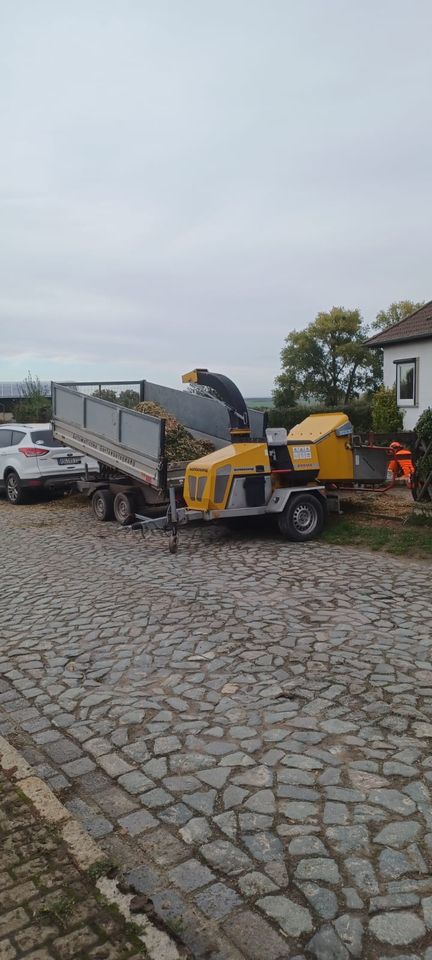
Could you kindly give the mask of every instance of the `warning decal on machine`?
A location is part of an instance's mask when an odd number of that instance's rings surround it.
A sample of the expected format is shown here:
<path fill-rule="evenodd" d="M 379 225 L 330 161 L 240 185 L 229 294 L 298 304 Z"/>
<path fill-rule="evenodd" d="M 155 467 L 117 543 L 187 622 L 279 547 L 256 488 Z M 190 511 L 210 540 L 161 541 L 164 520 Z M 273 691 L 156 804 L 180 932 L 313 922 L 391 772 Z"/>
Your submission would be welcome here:
<path fill-rule="evenodd" d="M 312 451 L 310 446 L 293 446 L 292 451 L 294 459 L 299 460 L 312 460 Z"/>

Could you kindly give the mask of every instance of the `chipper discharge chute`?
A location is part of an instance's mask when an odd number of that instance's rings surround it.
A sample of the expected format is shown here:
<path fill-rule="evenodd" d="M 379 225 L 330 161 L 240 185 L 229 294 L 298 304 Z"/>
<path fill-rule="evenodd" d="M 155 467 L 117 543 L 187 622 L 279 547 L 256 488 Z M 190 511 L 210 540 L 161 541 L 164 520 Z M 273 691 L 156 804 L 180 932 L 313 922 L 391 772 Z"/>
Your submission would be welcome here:
<path fill-rule="evenodd" d="M 170 506 L 166 517 L 152 518 L 137 515 L 131 528 L 145 530 L 154 527 L 161 527 L 171 533 L 170 550 L 176 551 L 178 526 L 193 521 L 235 520 L 266 515 L 275 515 L 282 535 L 292 540 L 307 541 L 317 536 L 322 530 L 326 513 L 325 489 L 317 481 L 319 464 L 313 444 L 304 440 L 297 450 L 288 446 L 286 429 L 271 429 L 266 431 L 266 437 L 252 439 L 248 411 L 243 396 L 230 378 L 198 368 L 183 377 L 183 382 L 192 382 L 211 388 L 213 394 L 226 405 L 229 414 L 231 442 L 226 446 L 189 463 L 186 469 L 181 495 L 182 505 L 174 487 L 170 488 Z"/>

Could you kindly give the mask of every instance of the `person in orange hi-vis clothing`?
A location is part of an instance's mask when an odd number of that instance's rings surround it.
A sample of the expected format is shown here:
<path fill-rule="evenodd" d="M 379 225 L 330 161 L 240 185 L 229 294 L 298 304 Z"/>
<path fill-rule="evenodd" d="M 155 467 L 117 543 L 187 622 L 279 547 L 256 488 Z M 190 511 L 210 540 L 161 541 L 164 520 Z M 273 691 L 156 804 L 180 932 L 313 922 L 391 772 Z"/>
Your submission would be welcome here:
<path fill-rule="evenodd" d="M 388 469 L 393 475 L 394 479 L 403 478 L 409 487 L 411 484 L 411 479 L 415 469 L 413 464 L 411 451 L 404 447 L 397 440 L 391 443 L 389 448 L 393 454 L 393 458 L 389 464 Z"/>

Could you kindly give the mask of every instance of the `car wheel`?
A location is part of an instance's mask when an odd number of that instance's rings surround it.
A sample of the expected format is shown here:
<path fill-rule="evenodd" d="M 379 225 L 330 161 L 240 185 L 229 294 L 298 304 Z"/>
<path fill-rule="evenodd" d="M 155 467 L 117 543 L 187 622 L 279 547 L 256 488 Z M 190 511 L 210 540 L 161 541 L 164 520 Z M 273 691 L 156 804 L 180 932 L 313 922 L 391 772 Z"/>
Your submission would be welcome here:
<path fill-rule="evenodd" d="M 278 523 L 280 531 L 284 537 L 292 541 L 303 542 L 313 539 L 321 534 L 324 524 L 324 509 L 317 497 L 310 494 L 300 494 L 291 496 L 284 510 L 279 516 Z"/>
<path fill-rule="evenodd" d="M 114 515 L 116 519 L 120 524 L 125 525 L 132 522 L 135 516 L 136 509 L 133 495 L 126 493 L 120 492 L 116 494 L 114 501 Z"/>
<path fill-rule="evenodd" d="M 5 481 L 6 485 L 6 496 L 10 503 L 14 505 L 18 505 L 24 502 L 26 498 L 26 495 L 18 475 L 15 471 L 10 471 L 7 476 Z"/>
<path fill-rule="evenodd" d="M 114 501 L 114 498 L 112 494 L 109 490 L 101 489 L 94 492 L 92 499 L 92 507 L 94 515 L 99 522 L 105 522 L 113 519 L 114 515 L 113 505 Z"/>

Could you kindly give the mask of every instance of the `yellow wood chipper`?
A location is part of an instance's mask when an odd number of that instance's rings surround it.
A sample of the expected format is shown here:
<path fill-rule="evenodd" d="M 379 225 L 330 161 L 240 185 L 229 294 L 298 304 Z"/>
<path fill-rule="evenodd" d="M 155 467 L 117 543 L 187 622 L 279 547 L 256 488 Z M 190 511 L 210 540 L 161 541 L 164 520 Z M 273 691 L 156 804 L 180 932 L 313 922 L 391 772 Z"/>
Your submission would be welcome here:
<path fill-rule="evenodd" d="M 353 445 L 353 428 L 345 414 L 313 414 L 288 433 L 284 428 L 267 428 L 265 438 L 252 439 L 248 411 L 244 398 L 233 382 L 222 374 L 212 373 L 205 369 L 197 369 L 183 376 L 183 382 L 199 384 L 210 389 L 213 396 L 225 404 L 229 413 L 231 442 L 217 450 L 189 463 L 186 469 L 181 492 L 172 485 L 169 490 L 169 507 L 165 517 L 151 518 L 137 514 L 128 528 L 144 530 L 159 526 L 170 533 L 170 551 L 176 552 L 179 525 L 196 521 L 228 521 L 263 516 L 274 517 L 283 536 L 291 540 L 305 542 L 318 536 L 322 530 L 327 512 L 326 485 L 348 483 L 381 484 L 385 481 L 389 456 L 383 448 L 362 447 Z"/>

